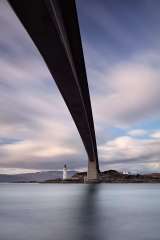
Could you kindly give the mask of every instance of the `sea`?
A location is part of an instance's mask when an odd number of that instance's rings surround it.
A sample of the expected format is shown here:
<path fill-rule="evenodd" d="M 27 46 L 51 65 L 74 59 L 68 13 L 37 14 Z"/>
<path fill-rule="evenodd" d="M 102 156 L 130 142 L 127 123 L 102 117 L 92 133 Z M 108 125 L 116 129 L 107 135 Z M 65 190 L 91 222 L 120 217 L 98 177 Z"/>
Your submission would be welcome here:
<path fill-rule="evenodd" d="M 15 183 L 9 184 L 0 184 L 0 240 L 160 240 L 160 184 L 71 184 L 53 184 Z"/>

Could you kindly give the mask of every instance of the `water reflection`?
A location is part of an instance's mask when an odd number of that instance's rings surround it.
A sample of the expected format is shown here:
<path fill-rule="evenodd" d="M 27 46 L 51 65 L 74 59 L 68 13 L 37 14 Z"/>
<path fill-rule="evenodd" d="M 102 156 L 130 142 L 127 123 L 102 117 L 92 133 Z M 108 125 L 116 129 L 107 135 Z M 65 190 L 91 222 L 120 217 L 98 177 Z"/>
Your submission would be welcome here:
<path fill-rule="evenodd" d="M 83 193 L 83 194 L 79 200 L 77 208 L 77 212 L 75 212 L 77 220 L 75 223 L 76 226 L 78 226 L 78 230 L 76 234 L 76 239 L 80 240 L 84 239 L 91 240 L 98 240 L 101 234 L 101 229 L 102 217 L 98 200 L 99 196 L 100 185 L 98 184 L 88 184 L 85 189 Z M 105 239 L 107 239 L 106 233 L 105 235 Z"/>
<path fill-rule="evenodd" d="M 26 240 L 30 239 L 37 240 L 121 240 L 145 240 L 150 239 L 159 240 L 160 232 L 159 224 L 160 220 L 160 209 L 159 205 L 160 193 L 160 184 L 116 184 L 84 185 L 70 184 L 66 185 L 54 184 L 39 185 L 33 184 L 12 184 L 0 185 L 0 240 Z"/>

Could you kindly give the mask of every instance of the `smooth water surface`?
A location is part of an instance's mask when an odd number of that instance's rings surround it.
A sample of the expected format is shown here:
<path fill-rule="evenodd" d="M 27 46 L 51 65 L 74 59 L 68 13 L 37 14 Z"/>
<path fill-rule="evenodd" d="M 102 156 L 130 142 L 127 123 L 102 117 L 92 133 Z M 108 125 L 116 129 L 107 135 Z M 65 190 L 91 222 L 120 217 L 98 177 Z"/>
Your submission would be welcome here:
<path fill-rule="evenodd" d="M 160 184 L 101 184 L 95 185 L 73 184 L 0 184 L 0 240 L 89 240 L 160 240 Z"/>

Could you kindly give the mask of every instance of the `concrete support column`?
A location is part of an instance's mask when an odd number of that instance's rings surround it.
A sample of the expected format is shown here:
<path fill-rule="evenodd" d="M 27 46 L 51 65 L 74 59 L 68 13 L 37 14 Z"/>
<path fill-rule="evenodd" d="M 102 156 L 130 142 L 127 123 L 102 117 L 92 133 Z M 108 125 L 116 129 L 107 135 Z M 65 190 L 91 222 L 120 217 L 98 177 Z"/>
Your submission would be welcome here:
<path fill-rule="evenodd" d="M 87 178 L 88 181 L 97 180 L 98 178 L 98 173 L 96 165 L 96 161 L 90 161 L 89 159 L 88 163 L 88 167 Z"/>

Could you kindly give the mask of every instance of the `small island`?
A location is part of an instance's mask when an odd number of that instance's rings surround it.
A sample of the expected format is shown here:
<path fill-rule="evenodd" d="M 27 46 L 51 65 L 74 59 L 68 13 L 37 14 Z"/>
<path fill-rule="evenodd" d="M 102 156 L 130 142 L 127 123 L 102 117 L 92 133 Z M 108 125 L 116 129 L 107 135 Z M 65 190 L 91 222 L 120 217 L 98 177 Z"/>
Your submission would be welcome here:
<path fill-rule="evenodd" d="M 70 170 L 66 168 L 66 165 L 63 171 L 44 171 L 32 173 L 16 174 L 14 175 L 0 174 L 0 183 L 57 183 L 64 184 L 69 183 L 67 184 L 74 183 L 79 184 L 79 183 L 83 184 L 84 183 L 88 183 L 91 181 L 87 181 L 87 172 L 78 172 L 74 170 Z M 121 172 L 114 170 L 107 170 L 100 173 L 99 172 L 98 180 L 90 182 L 101 183 L 160 183 L 160 173 L 137 174 L 136 174 L 125 172 Z"/>
<path fill-rule="evenodd" d="M 160 183 L 160 173 L 142 174 L 126 174 L 119 172 L 115 170 L 106 170 L 108 171 L 101 172 L 99 175 L 98 181 L 97 179 L 96 182 L 98 183 Z M 86 182 L 84 180 L 87 176 L 87 172 L 78 172 L 71 177 L 67 179 L 60 179 L 62 178 L 56 179 L 52 179 L 42 182 L 45 183 L 82 183 Z"/>

